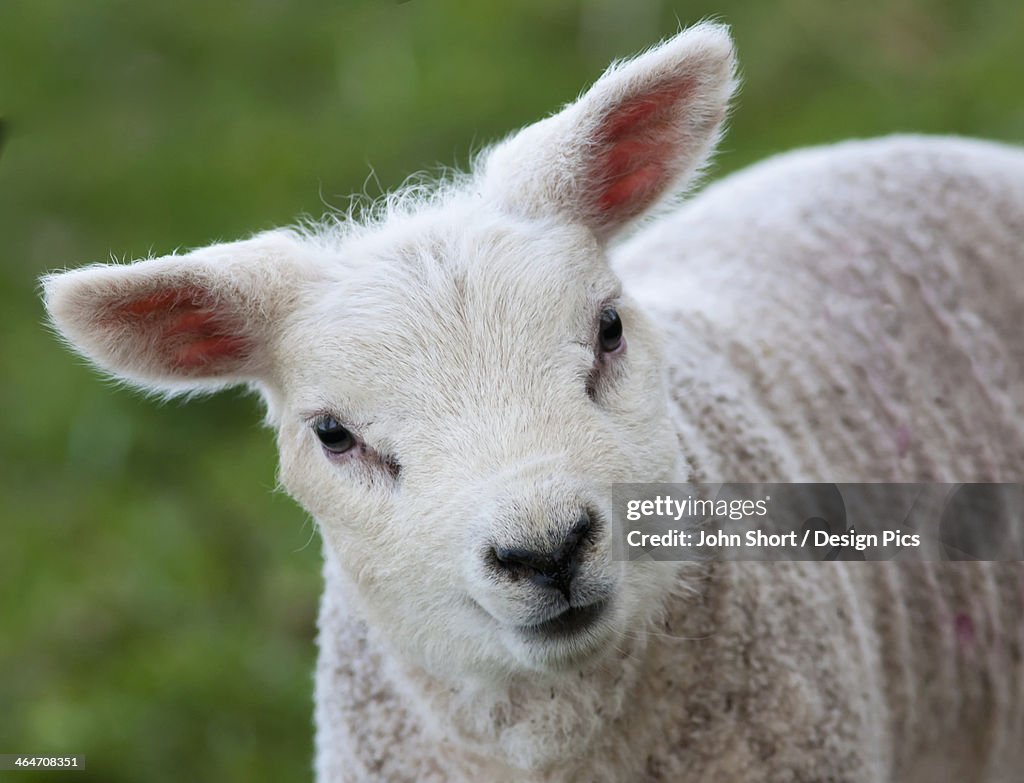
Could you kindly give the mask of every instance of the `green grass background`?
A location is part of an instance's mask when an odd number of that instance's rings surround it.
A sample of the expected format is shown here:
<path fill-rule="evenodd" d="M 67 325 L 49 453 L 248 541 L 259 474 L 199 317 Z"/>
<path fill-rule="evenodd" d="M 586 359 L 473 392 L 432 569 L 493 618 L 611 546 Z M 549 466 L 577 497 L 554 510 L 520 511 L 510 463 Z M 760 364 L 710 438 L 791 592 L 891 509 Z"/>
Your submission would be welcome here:
<path fill-rule="evenodd" d="M 684 24 L 715 14 L 735 27 L 745 84 L 715 171 L 721 174 L 782 149 L 848 137 L 909 130 L 969 134 L 1019 141 L 1024 137 L 1024 4 L 1016 0 L 737 0 L 701 1 L 413 0 L 404 3 L 312 0 L 129 2 L 125 0 L 3 0 L 0 4 L 0 110 L 9 128 L 0 163 L 0 753 L 85 754 L 89 763 L 81 781 L 296 781 L 310 779 L 312 674 L 320 544 L 303 512 L 274 489 L 275 454 L 255 401 L 235 392 L 192 403 L 160 405 L 104 381 L 68 353 L 44 330 L 35 281 L 46 270 L 116 257 L 140 257 L 237 237 L 344 204 L 352 191 L 379 192 L 425 166 L 465 162 L 473 149 L 573 98 L 610 60 L 642 48 Z M 47 772 L 17 779 L 68 779 Z"/>

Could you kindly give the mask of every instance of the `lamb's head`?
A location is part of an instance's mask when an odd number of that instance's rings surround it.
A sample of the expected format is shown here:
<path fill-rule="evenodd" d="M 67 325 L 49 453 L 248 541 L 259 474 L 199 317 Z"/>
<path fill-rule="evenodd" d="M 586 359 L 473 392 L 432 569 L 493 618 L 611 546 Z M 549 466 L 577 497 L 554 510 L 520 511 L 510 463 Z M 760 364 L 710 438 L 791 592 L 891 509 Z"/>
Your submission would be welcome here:
<path fill-rule="evenodd" d="M 656 607 L 668 577 L 653 567 L 625 566 L 611 559 L 610 496 L 613 482 L 671 480 L 679 474 L 676 437 L 668 419 L 656 328 L 622 289 L 604 253 L 615 233 L 685 182 L 703 162 L 717 137 L 733 85 L 732 45 L 724 28 L 704 24 L 610 70 L 578 102 L 483 153 L 473 173 L 424 199 L 405 197 L 368 224 L 337 221 L 316 231 L 278 231 L 177 256 L 76 270 L 46 278 L 46 301 L 55 325 L 71 344 L 106 370 L 152 390 L 176 394 L 247 383 L 262 392 L 279 439 L 281 482 L 314 516 L 360 610 L 377 629 L 424 666 L 458 673 L 559 669 L 599 655 Z"/>

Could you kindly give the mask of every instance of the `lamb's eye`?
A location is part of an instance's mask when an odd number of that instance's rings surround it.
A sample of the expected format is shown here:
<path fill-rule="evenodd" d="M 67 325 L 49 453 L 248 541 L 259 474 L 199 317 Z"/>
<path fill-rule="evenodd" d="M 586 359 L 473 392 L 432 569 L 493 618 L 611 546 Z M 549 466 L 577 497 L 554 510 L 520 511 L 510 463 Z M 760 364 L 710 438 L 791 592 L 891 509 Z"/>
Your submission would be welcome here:
<path fill-rule="evenodd" d="M 608 307 L 601 313 L 599 325 L 599 344 L 602 352 L 609 353 L 616 351 L 622 345 L 623 327 L 616 309 Z"/>
<path fill-rule="evenodd" d="M 314 426 L 317 436 L 325 448 L 332 453 L 339 454 L 347 452 L 356 445 L 356 440 L 352 433 L 344 427 L 332 417 L 328 416 L 318 420 Z"/>

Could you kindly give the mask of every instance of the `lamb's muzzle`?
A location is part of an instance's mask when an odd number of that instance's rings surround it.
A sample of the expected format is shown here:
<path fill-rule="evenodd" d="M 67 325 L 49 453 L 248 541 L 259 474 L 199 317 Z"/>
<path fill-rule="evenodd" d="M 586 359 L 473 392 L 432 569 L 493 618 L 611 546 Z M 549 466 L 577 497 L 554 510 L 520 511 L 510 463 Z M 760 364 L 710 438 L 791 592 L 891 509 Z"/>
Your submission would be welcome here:
<path fill-rule="evenodd" d="M 594 538 L 601 534 L 601 526 L 595 523 L 596 512 L 582 510 L 572 525 L 554 524 L 550 535 L 546 537 L 547 545 L 536 549 L 523 546 L 497 546 L 490 549 L 486 556 L 500 583 L 508 582 L 512 586 L 519 582 L 529 582 L 523 601 L 534 611 L 534 617 L 520 624 L 517 628 L 526 638 L 538 643 L 548 640 L 563 640 L 585 631 L 598 621 L 610 604 L 611 597 L 600 585 L 596 589 L 584 579 L 578 579 L 580 568 L 586 559 L 595 557 Z"/>

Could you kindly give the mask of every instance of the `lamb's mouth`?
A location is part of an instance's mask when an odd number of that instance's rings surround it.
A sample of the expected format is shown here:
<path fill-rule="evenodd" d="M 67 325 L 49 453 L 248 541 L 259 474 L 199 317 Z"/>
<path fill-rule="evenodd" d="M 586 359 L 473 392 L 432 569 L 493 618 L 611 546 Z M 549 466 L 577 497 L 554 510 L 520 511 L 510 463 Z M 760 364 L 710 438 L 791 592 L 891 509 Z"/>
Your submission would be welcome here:
<path fill-rule="evenodd" d="M 529 637 L 543 639 L 564 639 L 575 635 L 594 625 L 605 613 L 609 603 L 608 599 L 603 599 L 582 607 L 570 607 L 560 614 L 552 618 L 538 624 L 521 627 L 521 631 Z"/>

